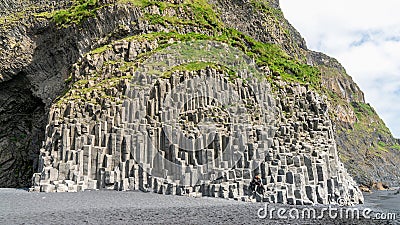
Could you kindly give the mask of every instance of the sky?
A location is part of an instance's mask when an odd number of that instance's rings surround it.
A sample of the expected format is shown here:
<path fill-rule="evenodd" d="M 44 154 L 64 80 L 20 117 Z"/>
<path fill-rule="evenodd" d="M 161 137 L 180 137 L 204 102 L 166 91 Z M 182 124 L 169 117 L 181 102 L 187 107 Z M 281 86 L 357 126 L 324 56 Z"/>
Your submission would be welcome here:
<path fill-rule="evenodd" d="M 317 51 L 323 52 L 335 58 L 345 67 L 347 72 L 360 87 L 365 94 L 366 102 L 371 104 L 392 132 L 396 138 L 400 138 L 400 12 L 400 0 L 384 0 L 380 1 L 364 0 L 333 0 L 329 1 L 313 0 L 280 0 L 280 5 L 286 18 L 301 34 L 305 38 L 308 48 Z"/>

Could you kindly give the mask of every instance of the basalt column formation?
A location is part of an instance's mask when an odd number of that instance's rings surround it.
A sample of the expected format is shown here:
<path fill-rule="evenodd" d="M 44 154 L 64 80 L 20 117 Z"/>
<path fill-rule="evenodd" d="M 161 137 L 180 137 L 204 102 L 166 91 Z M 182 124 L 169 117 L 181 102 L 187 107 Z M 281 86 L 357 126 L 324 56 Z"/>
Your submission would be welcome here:
<path fill-rule="evenodd" d="M 363 202 L 363 198 L 356 184 L 346 171 L 338 157 L 332 126 L 324 98 L 306 87 L 286 82 L 275 82 L 280 86 L 279 91 L 272 91 L 270 83 L 254 74 L 270 72 L 242 67 L 254 63 L 238 51 L 230 50 L 226 44 L 207 42 L 185 45 L 177 44 L 143 62 L 135 61 L 143 54 L 157 48 L 158 41 L 117 41 L 105 51 L 86 55 L 74 66 L 73 81 L 83 88 L 73 89 L 52 106 L 46 131 L 46 139 L 40 154 L 40 173 L 34 174 L 32 191 L 57 192 L 73 192 L 91 189 L 136 190 L 175 195 L 204 196 L 249 200 L 249 185 L 255 174 L 260 174 L 266 189 L 264 196 L 257 196 L 256 200 L 260 201 L 300 205 L 305 204 L 357 204 Z M 185 58 L 187 46 L 198 59 L 193 60 L 193 56 Z M 107 83 L 100 81 L 110 77 L 119 77 L 115 84 L 108 79 Z M 207 52 L 203 58 L 201 51 Z M 171 53 L 180 52 L 177 56 Z"/>

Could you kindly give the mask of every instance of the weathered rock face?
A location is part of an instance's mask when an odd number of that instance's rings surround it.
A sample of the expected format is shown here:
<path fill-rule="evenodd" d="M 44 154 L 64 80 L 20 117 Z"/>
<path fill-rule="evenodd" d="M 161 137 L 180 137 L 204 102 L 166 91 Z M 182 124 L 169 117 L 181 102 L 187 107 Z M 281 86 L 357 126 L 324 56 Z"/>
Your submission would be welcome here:
<path fill-rule="evenodd" d="M 274 0 L 268 1 L 269 8 L 263 8 L 263 4 L 257 4 L 251 5 L 246 1 L 236 1 L 233 5 L 231 0 L 212 0 L 211 2 L 217 6 L 221 13 L 221 20 L 230 27 L 234 28 L 251 36 L 257 40 L 264 42 L 277 44 L 289 54 L 293 56 L 301 59 L 307 51 L 306 43 L 297 30 L 292 27 L 284 17 L 282 12 L 279 7 L 279 2 Z M 263 1 L 253 1 L 253 3 L 261 2 Z"/>
<path fill-rule="evenodd" d="M 322 72 L 322 85 L 339 96 L 338 101 L 327 100 L 334 126 L 334 135 L 338 141 L 338 150 L 345 165 L 356 178 L 358 182 L 367 183 L 372 180 L 383 181 L 392 184 L 400 177 L 396 149 L 376 153 L 370 149 L 377 149 L 378 141 L 384 141 L 388 147 L 396 145 L 390 133 L 383 133 L 374 127 L 373 131 L 362 132 L 356 129 L 360 120 L 359 115 L 371 116 L 367 113 L 356 111 L 351 102 L 363 102 L 362 93 L 338 63 L 329 57 L 307 50 L 305 43 L 300 35 L 284 18 L 277 1 L 208 1 L 219 15 L 217 23 L 206 11 L 200 18 L 193 8 L 178 6 L 184 1 L 159 1 L 172 4 L 162 10 L 155 5 L 144 6 L 128 3 L 117 3 L 113 1 L 97 1 L 94 16 L 83 19 L 79 24 L 69 24 L 62 28 L 49 21 L 43 13 L 70 7 L 76 1 L 25 1 L 3 0 L 0 5 L 0 58 L 3 63 L 0 66 L 0 187 L 22 187 L 29 183 L 28 177 L 34 172 L 42 171 L 37 169 L 37 155 L 41 141 L 45 141 L 43 156 L 54 153 L 56 149 L 49 149 L 48 145 L 59 146 L 58 134 L 54 136 L 51 121 L 57 121 L 52 116 L 65 110 L 66 105 L 72 104 L 69 111 L 83 114 L 75 117 L 80 124 L 86 124 L 91 133 L 90 121 L 103 117 L 97 113 L 113 104 L 118 105 L 125 101 L 126 95 L 121 94 L 129 85 L 142 59 L 135 60 L 160 49 L 169 40 L 159 43 L 150 35 L 156 32 L 174 32 L 184 35 L 192 33 L 211 37 L 221 35 L 225 32 L 218 24 L 244 33 L 259 41 L 276 44 L 290 56 L 300 61 L 317 66 Z M 281 118 L 285 118 L 282 127 L 293 121 L 304 121 L 300 117 L 288 121 L 287 115 L 297 116 L 296 111 L 302 103 L 289 101 L 278 92 L 286 90 L 283 84 L 271 98 L 281 98 L 276 105 L 279 109 L 280 103 L 288 101 L 295 108 L 283 116 L 276 112 Z M 129 37 L 150 34 L 141 38 L 134 49 Z M 62 119 L 56 119 L 67 129 L 76 122 Z M 92 117 L 79 121 L 87 110 L 93 110 Z M 107 49 L 100 54 L 87 53 L 99 47 Z M 53 168 L 59 170 L 58 164 L 50 161 L 44 166 Z M 279 145 L 272 145 L 267 149 L 279 149 L 284 141 L 278 140 Z M 371 161 L 377 169 L 384 165 L 383 170 L 371 169 L 367 166 Z M 275 128 L 281 129 L 280 119 L 275 119 Z M 72 72 L 73 78 L 69 85 L 65 82 Z M 93 151 L 97 146 L 85 142 Z M 359 158 L 363 162 L 351 162 L 352 158 Z M 289 88 L 285 95 L 291 96 L 293 91 Z M 108 167 L 102 165 L 94 170 L 98 171 Z M 315 133 L 310 131 L 309 136 L 314 140 Z M 69 174 L 70 178 L 61 180 L 73 180 L 73 175 Z M 328 141 L 329 145 L 335 146 L 334 141 Z M 289 132 L 292 139 L 298 138 Z M 327 177 L 337 176 L 334 172 Z M 48 118 L 50 124 L 45 130 Z M 282 112 L 291 108 L 283 107 Z M 269 136 L 275 140 L 280 137 Z M 280 83 L 274 81 L 274 87 Z M 320 122 L 326 121 L 325 116 Z M 114 42 L 125 38 L 127 40 Z M 96 180 L 97 176 L 89 179 Z M 128 49 L 128 53 L 121 54 Z M 340 184 L 346 187 L 351 185 Z"/>

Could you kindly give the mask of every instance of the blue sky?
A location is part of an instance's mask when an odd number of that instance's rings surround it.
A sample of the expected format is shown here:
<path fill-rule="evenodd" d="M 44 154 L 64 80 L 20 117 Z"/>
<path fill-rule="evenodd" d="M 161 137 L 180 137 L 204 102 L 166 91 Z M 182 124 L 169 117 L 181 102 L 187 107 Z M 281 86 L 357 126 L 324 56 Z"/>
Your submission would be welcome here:
<path fill-rule="evenodd" d="M 337 0 L 333 1 L 307 0 L 296 1 L 292 0 L 280 0 L 280 4 L 285 16 L 289 21 L 302 35 L 305 39 L 309 49 L 323 52 L 339 60 L 353 78 L 365 93 L 366 101 L 372 105 L 393 133 L 395 137 L 400 138 L 400 16 L 399 12 L 400 6 L 400 0 L 385 0 L 379 1 L 363 0 Z"/>

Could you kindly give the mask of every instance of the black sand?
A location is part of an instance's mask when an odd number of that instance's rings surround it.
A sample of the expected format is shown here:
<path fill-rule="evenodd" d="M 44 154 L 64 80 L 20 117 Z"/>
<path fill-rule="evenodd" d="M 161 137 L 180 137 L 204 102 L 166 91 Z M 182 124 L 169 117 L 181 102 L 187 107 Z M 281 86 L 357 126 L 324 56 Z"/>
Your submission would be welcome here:
<path fill-rule="evenodd" d="M 332 219 L 326 216 L 322 219 L 280 219 L 276 216 L 271 219 L 267 218 L 263 219 L 259 218 L 257 212 L 260 208 L 265 206 L 264 203 L 250 203 L 214 198 L 195 198 L 175 196 L 167 196 L 149 193 L 136 192 L 90 191 L 75 193 L 30 193 L 25 190 L 7 189 L 0 189 L 0 224 L 400 224 L 400 194 L 395 196 L 394 191 L 387 191 L 366 195 L 366 204 L 357 207 L 361 209 L 367 207 L 372 209 L 374 213 L 379 212 L 385 212 L 396 213 L 396 220 L 352 219 L 340 218 Z M 267 207 L 291 209 L 293 207 L 275 204 L 271 204 Z M 318 210 L 325 206 L 314 206 Z"/>

